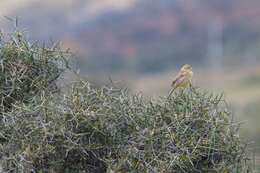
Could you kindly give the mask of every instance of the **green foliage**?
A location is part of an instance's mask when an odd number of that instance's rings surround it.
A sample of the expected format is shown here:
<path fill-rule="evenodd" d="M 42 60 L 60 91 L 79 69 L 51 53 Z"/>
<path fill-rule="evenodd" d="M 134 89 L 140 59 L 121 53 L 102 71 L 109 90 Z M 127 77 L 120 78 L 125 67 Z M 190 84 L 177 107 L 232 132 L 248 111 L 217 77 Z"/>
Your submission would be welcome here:
<path fill-rule="evenodd" d="M 46 71 L 40 71 L 43 80 L 39 80 L 39 75 L 30 76 L 29 82 L 36 81 L 38 87 L 29 87 L 28 92 L 22 92 L 27 96 L 17 97 L 21 91 L 17 89 L 13 91 L 14 102 L 10 102 L 8 109 L 2 109 L 0 116 L 1 123 L 0 134 L 0 153 L 2 172 L 27 173 L 45 173 L 49 172 L 66 173 L 96 173 L 100 172 L 115 173 L 131 172 L 142 173 L 163 172 L 167 173 L 198 172 L 220 173 L 227 172 L 250 172 L 250 165 L 247 160 L 246 146 L 241 142 L 237 131 L 239 126 L 233 122 L 232 116 L 222 97 L 210 95 L 197 89 L 177 93 L 169 98 L 163 97 L 154 101 L 143 98 L 142 95 L 132 95 L 125 89 L 118 88 L 114 86 L 105 86 L 101 88 L 95 88 L 86 81 L 81 80 L 72 84 L 67 89 L 57 93 L 50 89 L 48 84 L 55 82 L 56 76 L 52 76 L 54 68 L 60 75 L 59 61 L 50 61 L 45 65 L 41 60 L 39 66 L 44 65 Z M 10 60 L 6 62 L 17 62 L 21 59 L 27 62 L 27 53 L 17 56 L 11 56 L 17 48 L 8 53 L 13 61 Z M 14 69 L 10 68 L 8 72 L 4 73 L 4 79 L 15 80 L 19 85 L 21 74 L 18 81 L 11 75 Z M 34 71 L 33 65 L 39 60 L 35 57 L 35 61 L 30 60 L 26 66 L 30 70 Z M 39 54 L 42 49 L 36 49 Z M 5 95 L 0 95 L 3 100 Z M 46 54 L 41 54 L 44 58 Z M 1 92 L 6 91 L 1 88 Z"/>

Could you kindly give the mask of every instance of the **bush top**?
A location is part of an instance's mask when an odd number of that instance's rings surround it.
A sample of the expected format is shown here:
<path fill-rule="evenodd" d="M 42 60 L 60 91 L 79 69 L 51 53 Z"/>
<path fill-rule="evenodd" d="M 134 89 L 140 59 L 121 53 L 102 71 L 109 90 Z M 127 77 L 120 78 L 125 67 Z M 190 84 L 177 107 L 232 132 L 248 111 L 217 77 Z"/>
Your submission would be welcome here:
<path fill-rule="evenodd" d="M 20 32 L 16 32 L 10 36 L 9 39 L 0 34 L 0 94 L 1 100 L 0 111 L 6 111 L 10 110 L 11 106 L 14 102 L 26 102 L 31 99 L 34 95 L 40 91 L 44 90 L 53 91 L 58 88 L 56 86 L 56 81 L 64 70 L 65 70 L 67 62 L 67 55 L 56 45 L 49 48 L 44 45 L 40 45 L 36 43 L 32 44 L 28 41 L 25 38 Z"/>

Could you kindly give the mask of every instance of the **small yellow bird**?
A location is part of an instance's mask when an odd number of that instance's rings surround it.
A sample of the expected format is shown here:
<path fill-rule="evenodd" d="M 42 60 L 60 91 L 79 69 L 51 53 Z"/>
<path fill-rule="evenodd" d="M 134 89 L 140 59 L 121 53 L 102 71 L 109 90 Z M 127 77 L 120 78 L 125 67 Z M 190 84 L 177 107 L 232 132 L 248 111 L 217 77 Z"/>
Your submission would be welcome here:
<path fill-rule="evenodd" d="M 171 89 L 169 96 L 167 97 L 170 97 L 173 92 L 176 88 L 180 88 L 184 89 L 192 86 L 192 76 L 193 78 L 192 66 L 188 64 L 184 64 L 175 78 L 171 85 L 172 87 L 172 91 Z"/>

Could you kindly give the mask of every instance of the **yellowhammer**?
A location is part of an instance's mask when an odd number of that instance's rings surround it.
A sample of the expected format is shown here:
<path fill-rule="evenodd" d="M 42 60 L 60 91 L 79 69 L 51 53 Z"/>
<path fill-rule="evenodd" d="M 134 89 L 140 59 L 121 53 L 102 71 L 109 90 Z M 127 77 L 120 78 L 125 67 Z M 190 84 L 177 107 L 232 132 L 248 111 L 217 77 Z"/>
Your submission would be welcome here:
<path fill-rule="evenodd" d="M 188 87 L 191 87 L 192 85 L 192 76 L 193 78 L 192 66 L 187 64 L 186 64 L 184 65 L 183 65 L 181 69 L 175 78 L 171 85 L 172 86 L 172 90 L 170 91 L 169 96 L 171 95 L 173 91 L 177 88 L 181 88 L 184 89 Z"/>

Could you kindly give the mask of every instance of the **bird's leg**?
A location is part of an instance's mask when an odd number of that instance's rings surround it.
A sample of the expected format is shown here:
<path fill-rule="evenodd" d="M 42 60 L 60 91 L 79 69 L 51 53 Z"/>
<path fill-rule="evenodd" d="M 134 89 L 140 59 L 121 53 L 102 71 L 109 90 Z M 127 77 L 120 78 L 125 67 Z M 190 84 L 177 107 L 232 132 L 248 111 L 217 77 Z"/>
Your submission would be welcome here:
<path fill-rule="evenodd" d="M 189 85 L 189 91 L 192 92 L 194 91 L 194 89 L 190 80 Z"/>
<path fill-rule="evenodd" d="M 180 88 L 180 92 L 182 96 L 185 92 L 185 89 L 187 88 Z"/>

